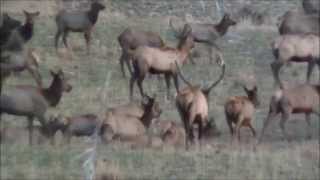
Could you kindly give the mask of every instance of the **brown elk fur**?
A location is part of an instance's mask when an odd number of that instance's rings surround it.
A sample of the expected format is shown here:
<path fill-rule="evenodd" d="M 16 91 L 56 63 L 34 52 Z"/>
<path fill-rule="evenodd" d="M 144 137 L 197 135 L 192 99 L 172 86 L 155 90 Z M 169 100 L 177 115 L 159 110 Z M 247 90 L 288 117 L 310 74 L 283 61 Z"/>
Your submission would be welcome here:
<path fill-rule="evenodd" d="M 274 119 L 278 114 L 282 115 L 280 123 L 280 127 L 285 138 L 289 141 L 289 138 L 285 130 L 285 122 L 289 119 L 292 114 L 296 114 L 301 113 L 305 114 L 305 119 L 307 123 L 308 127 L 308 133 L 307 137 L 311 139 L 311 132 L 310 115 L 313 113 L 320 117 L 320 85 L 301 84 L 291 88 L 285 89 L 280 89 L 276 91 L 271 98 L 269 108 L 269 112 L 267 118 L 264 122 L 263 127 L 261 134 L 259 138 L 259 142 L 261 142 L 265 131 L 270 121 Z"/>
<path fill-rule="evenodd" d="M 296 62 L 300 63 L 304 62 L 308 63 L 307 78 L 307 82 L 309 82 L 315 64 L 317 64 L 320 71 L 320 55 L 319 51 L 320 46 L 319 45 L 320 38 L 319 36 L 308 34 L 310 35 L 284 35 L 276 38 L 272 44 L 272 48 L 275 58 L 274 62 L 271 63 L 271 67 L 273 74 L 276 83 L 282 86 L 279 76 L 279 72 L 282 66 L 290 62 Z M 320 82 L 320 76 L 319 79 Z"/>
<path fill-rule="evenodd" d="M 246 126 L 250 128 L 254 137 L 256 136 L 256 132 L 252 125 L 253 115 L 254 115 L 255 107 L 259 106 L 258 94 L 256 85 L 252 90 L 248 90 L 245 86 L 244 89 L 247 94 L 247 96 L 233 96 L 228 98 L 224 106 L 226 119 L 230 130 L 231 135 L 234 136 L 236 133 L 238 136 L 239 141 L 240 139 L 240 129 L 242 126 Z M 233 124 L 235 124 L 236 125 L 235 129 L 235 133 L 234 130 Z"/>

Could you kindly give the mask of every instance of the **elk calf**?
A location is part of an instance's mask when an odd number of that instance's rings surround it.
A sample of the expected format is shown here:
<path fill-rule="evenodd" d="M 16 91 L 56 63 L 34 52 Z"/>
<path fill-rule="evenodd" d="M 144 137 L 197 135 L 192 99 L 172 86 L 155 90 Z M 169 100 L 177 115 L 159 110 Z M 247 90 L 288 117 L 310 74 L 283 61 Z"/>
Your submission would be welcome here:
<path fill-rule="evenodd" d="M 131 74 L 132 74 L 132 69 L 130 65 L 131 57 L 129 52 L 136 49 L 140 46 L 146 46 L 160 48 L 166 46 L 160 36 L 156 33 L 148 31 L 143 31 L 137 30 L 133 28 L 126 28 L 118 37 L 118 41 L 121 47 L 122 51 L 122 53 L 120 59 L 120 64 L 123 77 L 125 77 L 124 63 L 126 63 L 127 67 Z"/>
<path fill-rule="evenodd" d="M 276 84 L 282 85 L 279 76 L 279 72 L 282 66 L 290 62 L 295 62 L 300 63 L 304 62 L 308 63 L 307 78 L 307 82 L 309 82 L 315 64 L 317 64 L 320 72 L 320 56 L 319 49 L 320 37 L 315 35 L 307 34 L 309 35 L 284 35 L 276 38 L 272 44 L 272 50 L 275 58 L 274 62 L 271 63 L 271 67 Z M 320 76 L 319 79 L 320 82 Z"/>
<path fill-rule="evenodd" d="M 98 19 L 98 15 L 100 11 L 105 9 L 105 6 L 97 2 L 93 2 L 91 5 L 91 9 L 85 12 L 68 12 L 64 10 L 59 12 L 56 16 L 57 32 L 55 36 L 55 47 L 57 51 L 58 46 L 58 42 L 61 35 L 63 40 L 64 45 L 68 48 L 67 38 L 69 31 L 76 32 L 82 32 L 84 33 L 84 37 L 86 41 L 87 50 L 87 54 L 89 54 L 90 50 L 91 32 L 93 27 L 96 23 Z"/>
<path fill-rule="evenodd" d="M 160 132 L 160 136 L 164 145 L 172 146 L 177 147 L 181 147 L 181 146 L 185 147 L 185 139 L 186 137 L 184 128 L 180 125 L 176 124 L 174 121 L 166 120 L 158 120 L 156 123 L 156 125 Z"/>
<path fill-rule="evenodd" d="M 256 86 L 254 86 L 252 90 L 247 89 L 245 86 L 243 87 L 247 95 L 248 96 L 235 96 L 229 97 L 224 106 L 225 114 L 228 126 L 229 126 L 231 135 L 233 136 L 237 133 L 239 141 L 240 141 L 240 129 L 242 126 L 246 126 L 250 128 L 254 137 L 256 137 L 256 132 L 252 125 L 253 116 L 254 114 L 255 108 L 259 106 L 260 104 L 258 97 L 258 90 Z M 234 130 L 233 124 L 235 124 L 236 125 L 235 129 L 235 133 Z"/>
<path fill-rule="evenodd" d="M 305 119 L 307 123 L 308 127 L 307 131 L 308 133 L 307 138 L 311 138 L 311 132 L 310 115 L 313 113 L 320 117 L 320 85 L 316 85 L 302 84 L 303 85 L 298 85 L 292 88 L 286 89 L 281 89 L 276 91 L 271 98 L 269 108 L 269 112 L 267 118 L 264 122 L 263 127 L 261 134 L 259 138 L 259 143 L 261 143 L 264 133 L 270 121 L 273 120 L 280 112 L 281 116 L 280 127 L 282 131 L 284 137 L 288 140 L 290 140 L 285 130 L 285 122 L 290 119 L 291 114 L 304 113 L 305 115 Z"/>
<path fill-rule="evenodd" d="M 181 78 L 188 86 L 181 90 L 178 90 L 176 98 L 176 105 L 182 121 L 183 122 L 186 135 L 185 143 L 187 150 L 189 146 L 189 142 L 193 142 L 195 140 L 196 144 L 201 143 L 202 138 L 204 130 L 208 124 L 208 100 L 210 91 L 223 79 L 225 71 L 225 64 L 222 64 L 222 73 L 217 81 L 216 81 L 207 88 L 201 89 L 201 87 L 192 85 L 185 79 L 179 69 L 178 65 L 176 63 L 178 73 Z"/>

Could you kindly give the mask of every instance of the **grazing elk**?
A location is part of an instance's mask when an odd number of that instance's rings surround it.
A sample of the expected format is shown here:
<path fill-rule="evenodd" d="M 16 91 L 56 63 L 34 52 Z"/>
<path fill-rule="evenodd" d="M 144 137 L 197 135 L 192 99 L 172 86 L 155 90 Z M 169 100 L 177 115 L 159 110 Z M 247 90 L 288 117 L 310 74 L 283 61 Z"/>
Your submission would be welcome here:
<path fill-rule="evenodd" d="M 279 27 L 279 31 L 280 35 L 291 34 L 312 34 L 320 36 L 320 16 L 318 15 L 310 15 L 300 11 L 295 11 L 291 10 L 287 12 L 279 19 L 281 21 Z"/>
<path fill-rule="evenodd" d="M 258 90 L 256 86 L 253 87 L 253 89 L 247 89 L 247 87 L 243 86 L 244 89 L 247 95 L 248 96 L 233 96 L 228 98 L 225 104 L 224 109 L 227 123 L 229 127 L 231 135 L 234 136 L 234 135 L 238 135 L 238 139 L 240 142 L 240 129 L 242 126 L 246 126 L 250 128 L 254 137 L 256 137 L 256 132 L 252 125 L 251 121 L 252 122 L 255 110 L 260 104 L 258 96 Z M 233 124 L 235 124 L 235 131 L 234 133 L 234 129 Z"/>
<path fill-rule="evenodd" d="M 285 138 L 289 141 L 289 138 L 285 130 L 285 122 L 290 119 L 291 114 L 305 113 L 305 119 L 307 123 L 308 127 L 307 132 L 308 130 L 307 138 L 311 138 L 311 132 L 310 115 L 313 113 L 320 117 L 320 85 L 301 84 L 294 87 L 286 89 L 280 89 L 276 91 L 271 98 L 270 103 L 268 116 L 264 122 L 263 127 L 261 134 L 259 138 L 259 143 L 261 143 L 264 133 L 270 121 L 274 119 L 278 114 L 281 114 L 280 127 Z"/>
<path fill-rule="evenodd" d="M 88 54 L 90 53 L 90 49 L 91 33 L 92 29 L 96 23 L 98 19 L 98 15 L 100 11 L 105 9 L 105 6 L 98 2 L 92 2 L 90 10 L 83 12 L 80 11 L 70 12 L 63 10 L 58 13 L 55 18 L 57 27 L 57 32 L 55 36 L 55 47 L 57 51 L 58 46 L 58 42 L 61 35 L 63 40 L 64 45 L 68 48 L 67 38 L 69 31 L 76 32 L 82 32 L 84 33 L 84 37 L 86 41 L 87 53 Z"/>
<path fill-rule="evenodd" d="M 188 56 L 190 51 L 194 46 L 194 41 L 191 35 L 191 26 L 185 26 L 185 32 L 184 37 L 179 42 L 177 48 L 163 47 L 165 48 L 158 48 L 143 46 L 138 47 L 135 51 L 132 52 L 133 56 L 133 66 L 134 70 L 132 76 L 130 80 L 130 100 L 133 96 L 133 88 L 136 81 L 139 88 L 141 96 L 145 96 L 142 83 L 147 73 L 154 74 L 164 74 L 167 88 L 167 97 L 169 97 L 170 85 L 170 79 L 173 78 L 176 90 L 178 90 L 179 87 L 177 73 L 174 64 L 176 62 L 179 64 L 184 64 Z"/>
<path fill-rule="evenodd" d="M 146 100 L 147 98 L 145 110 L 141 118 L 140 118 L 133 116 L 129 116 L 125 114 L 121 114 L 113 113 L 113 111 L 107 111 L 106 113 L 106 117 L 104 121 L 102 126 L 102 130 L 104 133 L 103 137 L 108 141 L 109 141 L 117 137 L 121 140 L 125 140 L 123 141 L 130 140 L 134 140 L 144 135 L 149 127 L 151 123 L 152 119 L 157 118 L 160 116 L 161 112 L 162 112 L 160 108 L 155 109 L 156 102 L 155 98 L 150 98 L 152 97 L 145 96 Z"/>
<path fill-rule="evenodd" d="M 165 46 L 164 42 L 158 34 L 150 31 L 142 31 L 132 28 L 126 28 L 118 37 L 118 41 L 121 47 L 122 51 L 122 53 L 120 59 L 120 64 L 123 77 L 125 77 L 124 63 L 126 63 L 127 67 L 131 74 L 132 74 L 132 69 L 130 65 L 131 57 L 129 52 L 136 49 L 140 46 L 146 46 L 160 48 Z"/>
<path fill-rule="evenodd" d="M 199 43 L 203 43 L 207 45 L 211 57 L 212 55 L 212 47 L 214 47 L 218 50 L 220 50 L 219 46 L 215 43 L 215 41 L 226 34 L 230 26 L 232 26 L 236 25 L 236 22 L 232 19 L 228 13 L 226 13 L 222 19 L 218 24 L 208 24 L 192 23 L 188 23 L 184 25 L 184 28 L 180 27 L 175 27 L 175 26 L 170 18 L 169 24 L 175 33 L 175 36 L 179 39 L 181 38 L 184 33 L 185 26 L 190 26 L 192 30 L 191 29 L 192 33 L 191 34 L 194 39 L 195 42 Z"/>
<path fill-rule="evenodd" d="M 272 49 L 275 59 L 271 64 L 271 67 L 273 74 L 276 83 L 282 86 L 279 76 L 279 72 L 281 67 L 286 64 L 290 62 L 295 62 L 300 63 L 304 62 L 308 63 L 307 78 L 308 83 L 314 67 L 317 63 L 320 71 L 320 57 L 319 50 L 320 46 L 319 45 L 320 37 L 315 35 L 307 34 L 309 35 L 285 35 L 278 37 L 273 41 L 272 45 Z M 320 76 L 319 79 L 320 82 Z"/>
<path fill-rule="evenodd" d="M 97 116 L 93 114 L 87 113 L 89 114 L 85 114 L 69 117 L 64 117 L 60 116 L 56 117 L 51 117 L 50 121 L 48 121 L 52 124 L 48 126 L 52 129 L 54 135 L 59 129 L 63 134 L 64 138 L 65 138 L 67 143 L 70 144 L 72 136 L 80 137 L 81 136 L 90 136 L 94 135 L 95 132 L 98 131 L 98 135 L 101 135 L 101 130 L 100 132 L 101 127 L 101 123 Z"/>
<path fill-rule="evenodd" d="M 47 122 L 45 116 L 48 107 L 53 107 L 57 106 L 61 99 L 63 91 L 70 92 L 72 88 L 72 86 L 68 84 L 63 71 L 59 70 L 58 72 L 51 71 L 51 75 L 54 76 L 50 86 L 46 88 L 35 87 L 27 85 L 22 85 L 16 86 L 11 89 L 1 94 L 0 99 L 0 114 L 5 113 L 18 116 L 26 116 L 28 120 L 29 138 L 29 144 L 32 145 L 33 121 L 35 117 L 39 120 L 42 126 L 46 127 Z"/>
<path fill-rule="evenodd" d="M 208 104 L 209 94 L 212 89 L 223 79 L 225 71 L 225 65 L 222 60 L 222 72 L 218 80 L 213 83 L 207 88 L 202 88 L 198 86 L 193 85 L 186 80 L 183 76 L 180 70 L 178 65 L 176 63 L 178 73 L 181 78 L 188 86 L 181 90 L 178 90 L 176 98 L 176 106 L 180 115 L 181 119 L 183 123 L 186 134 L 185 145 L 187 150 L 189 146 L 189 142 L 195 142 L 196 144 L 201 143 L 204 130 L 208 124 Z M 195 130 L 198 129 L 198 132 Z"/>

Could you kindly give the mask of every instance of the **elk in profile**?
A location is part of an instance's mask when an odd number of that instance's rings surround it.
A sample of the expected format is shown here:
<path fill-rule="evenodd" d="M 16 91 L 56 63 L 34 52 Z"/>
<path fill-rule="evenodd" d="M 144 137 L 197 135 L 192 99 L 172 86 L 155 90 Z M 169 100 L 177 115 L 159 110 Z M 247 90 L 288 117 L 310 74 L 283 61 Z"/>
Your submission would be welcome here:
<path fill-rule="evenodd" d="M 224 109 L 227 123 L 229 127 L 231 135 L 234 136 L 234 135 L 238 135 L 238 139 L 240 142 L 240 127 L 245 126 L 249 127 L 252 132 L 253 136 L 256 137 L 256 132 L 252 125 L 253 118 L 255 110 L 260 104 L 258 96 L 258 90 L 256 86 L 253 87 L 253 89 L 249 89 L 245 86 L 243 86 L 244 89 L 247 95 L 248 96 L 233 96 L 228 98 L 225 104 Z M 234 129 L 233 124 L 235 124 L 235 131 L 234 133 Z"/>
<path fill-rule="evenodd" d="M 45 114 L 48 108 L 57 106 L 61 99 L 63 91 L 69 92 L 73 88 L 68 83 L 63 71 L 60 70 L 57 72 L 50 71 L 53 78 L 51 84 L 48 88 L 44 88 L 36 87 L 28 85 L 20 85 L 12 87 L 9 91 L 3 92 L 0 97 L 0 114 L 5 113 L 12 115 L 21 116 L 25 116 L 28 120 L 29 140 L 29 144 L 32 145 L 33 123 L 34 118 L 37 118 L 40 122 L 42 126 L 46 127 L 47 122 L 45 116 Z"/>
<path fill-rule="evenodd" d="M 308 130 L 307 138 L 311 138 L 311 133 L 310 114 L 317 114 L 320 118 L 320 85 L 301 84 L 294 87 L 286 89 L 280 89 L 274 92 L 273 96 L 271 97 L 268 116 L 264 122 L 263 127 L 261 134 L 259 138 L 259 143 L 261 143 L 263 136 L 268 125 L 278 114 L 281 114 L 280 127 L 283 135 L 288 141 L 289 139 L 288 135 L 285 130 L 285 122 L 289 119 L 292 114 L 301 114 L 301 113 L 305 114 L 305 119 L 307 123 Z"/>
<path fill-rule="evenodd" d="M 197 144 L 202 144 L 202 137 L 205 129 L 208 124 L 208 104 L 209 94 L 212 89 L 223 79 L 225 71 L 225 63 L 221 64 L 222 68 L 222 72 L 218 80 L 213 83 L 207 88 L 202 88 L 197 85 L 193 85 L 186 80 L 182 74 L 180 70 L 178 65 L 176 63 L 178 73 L 181 78 L 187 85 L 187 87 L 177 91 L 176 102 L 176 106 L 180 115 L 181 119 L 183 123 L 186 134 L 185 145 L 187 150 L 190 142 L 194 142 Z"/>
<path fill-rule="evenodd" d="M 131 59 L 132 58 L 130 55 L 130 50 L 134 50 L 138 48 L 140 46 L 146 46 L 160 48 L 165 46 L 164 42 L 158 34 L 150 31 L 143 31 L 128 27 L 118 36 L 118 40 L 120 47 L 121 45 L 122 53 L 120 59 L 119 58 L 122 73 L 124 78 L 125 76 L 124 63 L 126 63 L 127 67 L 131 74 L 132 74 L 132 69 L 130 65 Z"/>
<path fill-rule="evenodd" d="M 188 56 L 190 51 L 194 46 L 194 41 L 191 35 L 191 27 L 186 25 L 184 37 L 179 41 L 177 48 L 171 48 L 167 47 L 161 48 L 157 48 L 145 46 L 141 46 L 131 53 L 133 53 L 133 67 L 134 71 L 130 80 L 130 100 L 133 96 L 133 88 L 136 81 L 139 88 L 141 96 L 145 95 L 143 88 L 143 81 L 145 77 L 148 73 L 153 74 L 164 74 L 167 88 L 167 97 L 169 97 L 170 85 L 170 80 L 172 77 L 177 91 L 179 87 L 177 74 L 176 69 L 174 65 L 175 61 L 179 64 L 184 64 Z"/>
<path fill-rule="evenodd" d="M 272 45 L 272 49 L 275 59 L 271 64 L 271 67 L 276 84 L 282 86 L 279 76 L 279 72 L 282 66 L 290 62 L 304 63 L 304 62 L 308 63 L 307 78 L 308 83 L 314 67 L 317 63 L 320 71 L 320 58 L 319 49 L 320 37 L 312 34 L 308 34 L 306 35 L 285 35 L 278 37 L 273 41 Z M 319 79 L 320 82 L 320 76 Z"/>
<path fill-rule="evenodd" d="M 216 24 L 190 23 L 185 24 L 183 28 L 181 27 L 175 27 L 175 26 L 170 18 L 169 24 L 174 32 L 175 32 L 175 36 L 179 39 L 183 38 L 183 37 L 185 26 L 190 26 L 192 31 L 191 35 L 194 39 L 195 42 L 200 43 L 206 44 L 208 47 L 209 53 L 212 58 L 212 47 L 217 48 L 215 49 L 220 50 L 219 46 L 216 44 L 216 40 L 225 35 L 227 32 L 230 26 L 232 26 L 236 25 L 236 21 L 233 20 L 230 16 L 230 14 L 226 13 L 223 17 L 220 22 Z"/>
<path fill-rule="evenodd" d="M 55 18 L 57 27 L 57 32 L 55 36 L 55 47 L 57 51 L 58 46 L 58 42 L 61 35 L 63 40 L 64 45 L 68 48 L 67 38 L 68 34 L 70 31 L 75 32 L 80 32 L 84 33 L 84 37 L 86 41 L 87 53 L 88 55 L 90 51 L 91 32 L 98 19 L 98 16 L 100 11 L 105 9 L 105 6 L 98 2 L 93 2 L 90 9 L 89 10 L 84 12 L 80 11 L 70 12 L 63 10 L 58 13 Z"/>
<path fill-rule="evenodd" d="M 107 111 L 106 113 L 106 117 L 102 125 L 102 131 L 104 132 L 103 136 L 105 140 L 110 141 L 116 138 L 117 136 L 120 140 L 124 141 L 128 141 L 135 140 L 144 136 L 151 123 L 151 122 L 154 118 L 158 118 L 162 112 L 161 109 L 154 109 L 155 101 L 156 103 L 155 98 L 150 98 L 152 97 L 145 96 L 146 100 L 146 105 L 145 110 L 141 118 L 125 115 L 127 114 L 116 114 L 111 111 Z"/>

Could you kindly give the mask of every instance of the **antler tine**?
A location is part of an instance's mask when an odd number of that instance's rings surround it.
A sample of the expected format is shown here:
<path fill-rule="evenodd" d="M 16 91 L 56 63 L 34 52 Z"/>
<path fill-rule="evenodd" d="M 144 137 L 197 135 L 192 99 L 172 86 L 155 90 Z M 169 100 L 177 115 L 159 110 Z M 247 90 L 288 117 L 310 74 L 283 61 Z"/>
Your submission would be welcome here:
<path fill-rule="evenodd" d="M 225 72 L 225 64 L 222 64 L 222 72 L 218 80 L 214 82 L 211 86 L 208 87 L 205 91 L 209 93 L 213 87 L 214 87 L 223 79 Z"/>
<path fill-rule="evenodd" d="M 178 74 L 183 81 L 190 87 L 192 87 L 192 84 L 188 81 L 187 81 L 183 75 L 177 62 L 176 60 L 175 62 L 175 66 L 176 64 Z"/>

